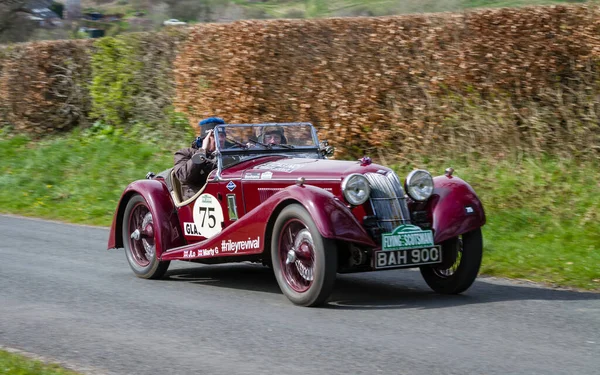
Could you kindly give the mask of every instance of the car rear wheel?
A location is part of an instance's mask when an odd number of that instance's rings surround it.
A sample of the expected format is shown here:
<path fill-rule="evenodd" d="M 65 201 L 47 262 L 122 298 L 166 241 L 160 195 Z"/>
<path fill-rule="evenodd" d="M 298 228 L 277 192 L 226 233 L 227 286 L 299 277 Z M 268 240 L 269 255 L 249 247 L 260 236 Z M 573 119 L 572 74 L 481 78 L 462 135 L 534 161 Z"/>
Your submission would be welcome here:
<path fill-rule="evenodd" d="M 481 264 L 483 248 L 481 229 L 477 229 L 446 241 L 442 243 L 442 254 L 443 263 L 435 266 L 424 266 L 420 268 L 421 273 L 427 283 L 435 292 L 443 294 L 458 294 L 468 289 L 476 279 Z"/>
<path fill-rule="evenodd" d="M 298 204 L 291 204 L 283 209 L 275 221 L 271 243 L 272 266 L 278 283 L 284 295 L 296 305 L 305 306 L 316 306 L 324 303 L 330 295 L 335 282 L 337 267 L 337 250 L 335 242 L 321 236 L 312 218 L 305 208 Z"/>
<path fill-rule="evenodd" d="M 169 266 L 170 261 L 162 262 L 157 259 L 155 229 L 152 214 L 144 198 L 140 195 L 136 194 L 129 200 L 124 213 L 122 231 L 124 247 L 127 260 L 132 270 L 138 277 L 150 279 L 159 279 L 164 275 Z"/>

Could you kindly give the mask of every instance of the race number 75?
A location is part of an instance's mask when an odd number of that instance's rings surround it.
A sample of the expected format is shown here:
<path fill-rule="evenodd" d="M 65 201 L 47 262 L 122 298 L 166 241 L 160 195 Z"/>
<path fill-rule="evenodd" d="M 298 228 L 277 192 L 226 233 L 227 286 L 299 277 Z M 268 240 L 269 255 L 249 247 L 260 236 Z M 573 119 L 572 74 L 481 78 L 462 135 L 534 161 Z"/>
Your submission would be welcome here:
<path fill-rule="evenodd" d="M 213 207 L 200 207 L 199 210 L 202 217 L 202 220 L 201 227 L 205 227 L 205 222 L 208 215 L 208 223 L 207 223 L 209 228 L 214 228 L 216 224 L 216 219 L 214 214 L 215 208 Z"/>

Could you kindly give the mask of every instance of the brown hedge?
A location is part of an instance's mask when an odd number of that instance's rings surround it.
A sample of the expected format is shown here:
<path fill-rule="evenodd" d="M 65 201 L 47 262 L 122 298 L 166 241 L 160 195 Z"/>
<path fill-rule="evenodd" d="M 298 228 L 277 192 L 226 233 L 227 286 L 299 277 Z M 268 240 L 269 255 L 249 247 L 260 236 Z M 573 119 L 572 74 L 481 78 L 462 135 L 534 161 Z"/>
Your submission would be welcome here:
<path fill-rule="evenodd" d="M 57 130 L 68 130 L 86 121 L 90 105 L 90 99 L 87 87 L 91 73 L 89 61 L 90 53 L 90 41 L 52 41 L 21 44 L 13 47 L 4 61 L 0 73 L 0 106 L 6 110 L 3 120 L 13 126 L 18 131 L 36 134 L 43 134 Z"/>
<path fill-rule="evenodd" d="M 357 155 L 383 149 L 395 155 L 404 152 L 481 152 L 502 153 L 517 150 L 582 154 L 599 151 L 600 81 L 599 77 L 600 41 L 600 8 L 596 6 L 553 6 L 479 11 L 457 14 L 436 14 L 375 18 L 349 18 L 309 20 L 242 21 L 229 24 L 200 25 L 192 32 L 176 61 L 177 109 L 188 114 L 193 122 L 207 115 L 221 115 L 231 122 L 278 121 L 311 121 L 320 128 L 320 135 L 335 141 L 341 151 Z"/>

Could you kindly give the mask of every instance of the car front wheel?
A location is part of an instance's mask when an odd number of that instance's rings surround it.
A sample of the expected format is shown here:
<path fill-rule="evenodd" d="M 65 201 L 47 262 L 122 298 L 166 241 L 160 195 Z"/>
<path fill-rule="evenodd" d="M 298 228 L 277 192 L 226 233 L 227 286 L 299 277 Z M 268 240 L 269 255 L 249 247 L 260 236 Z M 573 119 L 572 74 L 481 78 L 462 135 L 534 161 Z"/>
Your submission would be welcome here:
<path fill-rule="evenodd" d="M 468 289 L 476 279 L 481 264 L 483 247 L 481 229 L 479 228 L 457 237 L 452 238 L 442 243 L 442 254 L 443 263 L 438 265 L 430 266 L 424 266 L 420 268 L 421 273 L 429 287 L 438 293 L 445 294 L 458 294 Z"/>
<path fill-rule="evenodd" d="M 316 306 L 324 303 L 330 295 L 335 282 L 337 267 L 337 249 L 334 241 L 321 236 L 312 218 L 305 208 L 298 204 L 291 204 L 283 209 L 275 221 L 271 243 L 272 266 L 278 283 L 284 295 L 296 305 L 305 306 Z"/>
<path fill-rule="evenodd" d="M 140 278 L 155 279 L 161 278 L 167 270 L 170 262 L 160 262 L 157 257 L 155 234 L 155 226 L 151 212 L 144 198 L 140 195 L 136 193 L 129 201 L 126 207 L 123 218 L 122 234 L 126 257 L 129 264 L 134 273 Z"/>

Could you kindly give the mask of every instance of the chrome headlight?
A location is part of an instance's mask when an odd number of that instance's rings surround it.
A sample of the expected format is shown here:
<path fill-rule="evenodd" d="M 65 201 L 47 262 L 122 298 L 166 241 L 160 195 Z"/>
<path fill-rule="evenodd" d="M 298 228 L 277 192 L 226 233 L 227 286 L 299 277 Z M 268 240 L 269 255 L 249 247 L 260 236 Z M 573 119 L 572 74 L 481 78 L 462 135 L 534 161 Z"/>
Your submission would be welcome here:
<path fill-rule="evenodd" d="M 432 194 L 433 190 L 433 179 L 430 173 L 424 170 L 419 169 L 411 172 L 408 176 L 405 183 L 405 189 L 409 196 L 413 199 L 417 201 L 424 201 L 428 199 Z"/>
<path fill-rule="evenodd" d="M 346 199 L 350 204 L 355 206 L 360 205 L 366 202 L 369 198 L 371 189 L 368 180 L 361 174 L 351 174 L 345 178 L 342 182 L 342 191 Z"/>

